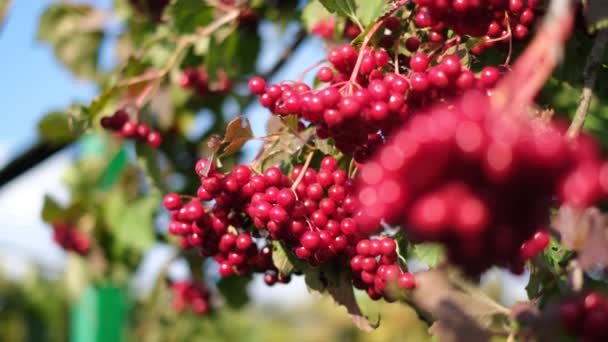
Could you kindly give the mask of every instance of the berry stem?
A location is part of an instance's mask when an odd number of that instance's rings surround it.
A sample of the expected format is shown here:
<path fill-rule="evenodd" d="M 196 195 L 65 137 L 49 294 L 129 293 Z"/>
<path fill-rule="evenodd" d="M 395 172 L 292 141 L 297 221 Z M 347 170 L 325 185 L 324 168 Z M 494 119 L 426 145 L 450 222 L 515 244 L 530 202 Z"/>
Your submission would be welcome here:
<path fill-rule="evenodd" d="M 369 42 L 373 36 L 383 23 L 386 17 L 381 18 L 383 19 L 378 20 L 365 36 L 362 44 L 360 48 L 358 57 L 354 68 L 351 74 L 350 81 L 351 84 L 357 84 L 356 79 L 359 73 L 359 69 L 360 69 L 364 54 L 365 47 L 369 44 Z"/>
<path fill-rule="evenodd" d="M 309 166 L 315 151 L 311 151 L 313 152 L 310 152 L 295 182 L 292 184 L 291 189 L 296 194 L 296 198 L 297 198 L 297 194 L 295 190 L 302 180 L 306 171 Z"/>
<path fill-rule="evenodd" d="M 307 73 L 314 69 L 318 67 L 326 61 L 326 59 L 324 59 L 319 61 L 306 68 L 301 72 L 296 80 L 298 82 L 302 82 L 303 79 Z"/>
<path fill-rule="evenodd" d="M 235 10 L 228 12 L 206 26 L 198 29 L 196 34 L 187 35 L 180 38 L 174 51 L 167 63 L 162 69 L 145 73 L 141 75 L 118 82 L 118 87 L 127 87 L 141 83 L 159 80 L 166 76 L 177 61 L 182 53 L 184 51 L 202 37 L 207 36 L 213 33 L 224 25 L 230 23 L 238 18 L 240 11 L 238 10 Z"/>
<path fill-rule="evenodd" d="M 410 1 L 408 0 L 400 0 L 395 3 L 394 7 L 389 11 L 381 18 L 376 22 L 365 36 L 359 52 L 358 58 L 350 78 L 350 84 L 357 84 L 356 80 L 363 58 L 365 48 L 369 43 L 371 39 L 380 27 L 384 24 L 385 20 L 389 17 L 400 8 L 405 5 Z"/>
<path fill-rule="evenodd" d="M 581 95 L 579 105 L 574 116 L 571 124 L 567 132 L 567 136 L 570 140 L 576 138 L 580 132 L 584 124 L 590 105 L 593 95 L 593 89 L 597 80 L 599 68 L 606 46 L 608 43 L 608 29 L 601 29 L 598 33 L 594 40 L 594 43 L 590 53 L 587 59 L 584 71 L 584 84 Z"/>

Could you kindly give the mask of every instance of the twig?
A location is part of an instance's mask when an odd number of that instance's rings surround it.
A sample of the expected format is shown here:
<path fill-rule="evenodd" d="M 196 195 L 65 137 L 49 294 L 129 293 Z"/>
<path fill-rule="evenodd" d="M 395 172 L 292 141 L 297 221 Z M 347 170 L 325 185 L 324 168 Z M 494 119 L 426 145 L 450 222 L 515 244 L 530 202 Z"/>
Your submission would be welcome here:
<path fill-rule="evenodd" d="M 571 124 L 567 132 L 567 136 L 570 140 L 576 138 L 580 132 L 584 124 L 590 105 L 593 95 L 593 89 L 597 80 L 599 68 L 604 54 L 605 48 L 608 43 L 608 29 L 602 29 L 597 33 L 590 54 L 587 59 L 584 71 L 584 84 L 581 95 L 579 105 Z"/>
<path fill-rule="evenodd" d="M 211 34 L 224 25 L 236 19 L 240 13 L 237 9 L 233 11 L 229 12 L 215 20 L 205 27 L 199 29 L 196 34 L 189 35 L 181 37 L 178 41 L 177 46 L 166 65 L 161 69 L 155 72 L 152 72 L 124 80 L 118 83 L 118 87 L 126 87 L 144 82 L 158 80 L 166 76 L 177 61 L 182 52 L 196 42 L 199 38 L 207 36 Z"/>
<path fill-rule="evenodd" d="M 293 184 L 291 188 L 297 196 L 297 194 L 295 190 L 302 180 L 307 169 L 310 164 L 311 161 L 314 154 L 314 150 L 313 152 L 310 152 L 296 180 Z"/>

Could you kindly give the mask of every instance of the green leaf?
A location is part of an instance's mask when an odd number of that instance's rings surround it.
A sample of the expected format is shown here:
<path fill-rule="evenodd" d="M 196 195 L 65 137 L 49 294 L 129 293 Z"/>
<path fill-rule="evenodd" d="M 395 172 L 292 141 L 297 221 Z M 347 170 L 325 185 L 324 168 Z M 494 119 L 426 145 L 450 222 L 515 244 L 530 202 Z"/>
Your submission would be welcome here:
<path fill-rule="evenodd" d="M 291 260 L 291 258 L 288 254 L 283 245 L 279 241 L 275 240 L 272 243 L 273 248 L 272 257 L 273 263 L 281 276 L 286 276 L 290 274 L 294 271 L 295 267 Z"/>
<path fill-rule="evenodd" d="M 155 213 L 159 206 L 161 197 L 159 192 L 152 192 L 140 198 L 133 200 L 127 198 L 125 193 L 121 191 L 115 191 L 109 195 L 102 205 L 104 217 L 109 230 L 117 244 L 117 248 L 132 249 L 143 252 L 152 246 L 155 240 L 154 217 Z"/>
<path fill-rule="evenodd" d="M 89 116 L 90 114 L 91 119 L 95 120 L 103 111 L 112 98 L 117 94 L 117 87 L 107 87 L 97 96 L 92 100 L 89 106 L 88 110 Z"/>
<path fill-rule="evenodd" d="M 128 165 L 128 157 L 126 149 L 122 148 L 112 159 L 104 170 L 102 174 L 99 179 L 97 186 L 97 188 L 103 191 L 107 191 L 119 180 L 121 175 Z"/>
<path fill-rule="evenodd" d="M 425 263 L 430 267 L 434 267 L 440 263 L 444 258 L 445 253 L 443 248 L 440 244 L 427 243 L 415 244 L 412 251 L 414 257 Z"/>
<path fill-rule="evenodd" d="M 301 16 L 304 26 L 308 32 L 311 32 L 315 24 L 320 21 L 325 20 L 332 17 L 331 13 L 329 13 L 327 9 L 321 3 L 317 1 L 310 1 L 304 8 L 302 12 Z"/>
<path fill-rule="evenodd" d="M 233 275 L 233 276 L 221 278 L 217 285 L 219 290 L 223 296 L 228 306 L 235 309 L 239 309 L 246 305 L 249 301 L 249 297 L 247 291 L 247 287 L 250 281 L 250 277 L 245 277 L 237 276 Z"/>
<path fill-rule="evenodd" d="M 61 112 L 52 112 L 45 115 L 38 123 L 38 131 L 41 138 L 46 142 L 57 144 L 67 143 L 73 141 L 75 137 L 71 130 L 68 116 Z"/>
<path fill-rule="evenodd" d="M 177 32 L 181 34 L 194 33 L 198 27 L 203 27 L 210 23 L 213 19 L 213 7 L 207 5 L 205 1 L 195 0 L 174 0 L 168 7 L 165 12 L 169 17 L 172 25 Z"/>
<path fill-rule="evenodd" d="M 50 195 L 45 195 L 41 215 L 43 221 L 48 223 L 52 223 L 64 217 L 64 208 L 61 207 L 59 203 L 54 200 Z"/>
<path fill-rule="evenodd" d="M 251 31 L 234 29 L 225 39 L 218 41 L 213 35 L 210 40 L 206 58 L 206 66 L 210 82 L 216 81 L 218 71 L 223 70 L 230 75 L 234 75 L 249 74 L 255 72 L 255 65 L 261 44 L 260 39 L 255 31 Z"/>
<path fill-rule="evenodd" d="M 325 155 L 338 156 L 339 152 L 333 143 L 332 139 L 320 139 L 319 137 L 315 136 L 314 141 L 314 145 Z"/>
<path fill-rule="evenodd" d="M 332 283 L 327 289 L 329 293 L 336 303 L 345 307 L 353 323 L 360 329 L 367 332 L 371 332 L 377 328 L 380 323 L 372 324 L 366 316 L 362 312 L 357 302 L 355 297 L 350 275 L 348 272 L 341 271 L 336 283 Z"/>
<path fill-rule="evenodd" d="M 357 7 L 354 0 L 319 0 L 324 7 L 330 12 L 338 15 L 347 17 L 356 16 Z"/>
<path fill-rule="evenodd" d="M 90 5 L 80 5 L 61 2 L 53 4 L 46 8 L 40 19 L 37 38 L 51 45 L 57 58 L 73 72 L 75 76 L 85 79 L 95 79 L 98 75 L 98 56 L 101 42 L 103 38 L 103 26 L 106 19 L 103 14 Z"/>
<path fill-rule="evenodd" d="M 391 6 L 388 1 L 384 0 L 356 0 L 356 7 L 357 5 L 356 15 L 360 22 L 365 26 L 367 26 L 375 22 L 390 10 Z"/>
<path fill-rule="evenodd" d="M 166 188 L 163 179 L 158 158 L 158 152 L 154 149 L 146 144 L 136 144 L 136 148 L 137 160 L 138 164 L 144 171 L 148 179 L 150 185 L 158 191 L 166 192 Z"/>

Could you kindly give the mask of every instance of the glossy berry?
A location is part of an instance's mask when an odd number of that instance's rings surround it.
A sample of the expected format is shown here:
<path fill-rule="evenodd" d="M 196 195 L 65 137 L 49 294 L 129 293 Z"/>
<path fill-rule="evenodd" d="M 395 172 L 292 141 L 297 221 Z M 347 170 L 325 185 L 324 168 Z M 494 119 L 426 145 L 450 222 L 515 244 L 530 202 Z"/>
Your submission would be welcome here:
<path fill-rule="evenodd" d="M 266 83 L 264 79 L 258 76 L 251 78 L 248 83 L 249 90 L 254 94 L 259 95 L 260 95 L 264 92 L 266 87 Z"/>

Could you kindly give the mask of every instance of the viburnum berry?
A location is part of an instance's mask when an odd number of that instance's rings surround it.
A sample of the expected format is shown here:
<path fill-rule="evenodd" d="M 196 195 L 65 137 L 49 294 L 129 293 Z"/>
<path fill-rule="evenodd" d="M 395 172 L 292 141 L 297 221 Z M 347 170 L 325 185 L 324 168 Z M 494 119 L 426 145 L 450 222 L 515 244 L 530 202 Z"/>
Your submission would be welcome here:
<path fill-rule="evenodd" d="M 99 124 L 105 129 L 117 132 L 124 138 L 128 138 L 147 143 L 150 147 L 159 148 L 162 142 L 162 138 L 159 132 L 150 129 L 150 127 L 144 124 L 139 124 L 133 121 L 129 121 L 129 117 L 126 111 L 122 109 L 119 109 L 111 116 L 102 117 Z"/>
<path fill-rule="evenodd" d="M 264 79 L 258 76 L 257 76 L 250 79 L 248 85 L 250 90 L 253 94 L 260 95 L 264 93 L 266 87 L 266 83 Z"/>

